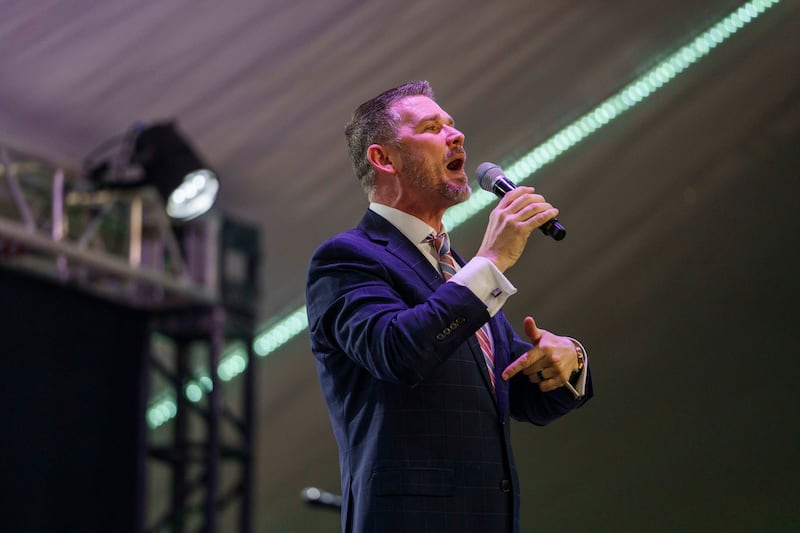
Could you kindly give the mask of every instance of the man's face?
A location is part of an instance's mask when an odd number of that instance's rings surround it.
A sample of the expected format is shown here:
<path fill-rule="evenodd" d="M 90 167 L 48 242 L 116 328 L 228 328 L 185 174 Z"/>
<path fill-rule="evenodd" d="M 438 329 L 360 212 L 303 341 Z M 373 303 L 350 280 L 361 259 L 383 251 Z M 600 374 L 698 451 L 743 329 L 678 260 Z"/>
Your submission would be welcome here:
<path fill-rule="evenodd" d="M 400 155 L 399 162 L 395 166 L 399 178 L 415 189 L 420 198 L 431 205 L 442 204 L 446 207 L 462 202 L 469 198 L 471 192 L 464 166 L 466 159 L 466 154 L 463 147 L 464 135 L 454 127 L 453 119 L 432 100 L 423 96 L 412 96 L 395 103 L 393 108 L 400 118 L 397 149 Z"/>

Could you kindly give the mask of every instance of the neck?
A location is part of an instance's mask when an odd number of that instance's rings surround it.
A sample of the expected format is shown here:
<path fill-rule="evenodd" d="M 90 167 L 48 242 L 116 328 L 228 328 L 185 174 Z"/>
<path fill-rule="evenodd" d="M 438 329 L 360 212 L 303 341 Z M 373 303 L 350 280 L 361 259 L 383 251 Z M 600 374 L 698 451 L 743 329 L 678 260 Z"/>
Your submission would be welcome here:
<path fill-rule="evenodd" d="M 437 208 L 433 208 L 429 206 L 425 206 L 425 203 L 400 195 L 380 194 L 380 191 L 376 189 L 369 194 L 369 200 L 373 202 L 377 202 L 402 211 L 419 219 L 431 226 L 438 233 L 442 231 L 442 219 L 447 207 Z"/>

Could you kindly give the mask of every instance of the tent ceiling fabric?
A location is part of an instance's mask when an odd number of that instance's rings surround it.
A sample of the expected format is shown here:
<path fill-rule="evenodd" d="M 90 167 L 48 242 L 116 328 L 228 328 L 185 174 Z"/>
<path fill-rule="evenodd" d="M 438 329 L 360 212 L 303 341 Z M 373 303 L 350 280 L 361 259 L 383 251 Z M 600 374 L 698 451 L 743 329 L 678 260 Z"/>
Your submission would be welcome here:
<path fill-rule="evenodd" d="M 368 2 L 337 0 L 323 2 L 285 1 L 193 2 L 14 2 L 4 6 L 0 30 L 0 141 L 75 168 L 94 147 L 129 128 L 135 122 L 173 118 L 223 179 L 220 205 L 223 211 L 260 225 L 263 236 L 259 316 L 265 320 L 301 301 L 307 260 L 316 245 L 334 232 L 354 225 L 365 207 L 365 199 L 353 177 L 345 151 L 342 129 L 356 105 L 384 89 L 412 79 L 430 79 L 441 103 L 467 135 L 468 171 L 484 160 L 499 161 L 536 144 L 571 117 L 592 107 L 663 55 L 739 4 L 735 1 L 665 3 L 655 0 L 458 2 L 450 1 Z"/>

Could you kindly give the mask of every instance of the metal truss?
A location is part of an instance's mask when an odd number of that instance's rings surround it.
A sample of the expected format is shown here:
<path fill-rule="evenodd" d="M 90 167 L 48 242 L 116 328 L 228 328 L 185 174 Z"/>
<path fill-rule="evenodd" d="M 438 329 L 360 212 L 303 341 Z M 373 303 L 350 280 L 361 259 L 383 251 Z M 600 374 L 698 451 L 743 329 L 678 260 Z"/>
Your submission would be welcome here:
<path fill-rule="evenodd" d="M 124 189 L 83 190 L 74 187 L 74 180 L 68 180 L 66 171 L 38 158 L 0 146 L 0 265 L 38 273 L 134 307 L 155 309 L 183 304 L 210 304 L 219 299 L 214 280 L 202 277 L 197 265 L 187 265 L 157 191 L 149 187 Z"/>
<path fill-rule="evenodd" d="M 171 431 L 165 443 L 149 443 L 147 452 L 150 459 L 166 466 L 169 471 L 170 487 L 168 508 L 157 515 L 149 511 L 149 523 L 145 529 L 147 533 L 198 531 L 208 532 L 225 531 L 252 532 L 252 509 L 254 434 L 254 365 L 248 363 L 241 386 L 227 392 L 216 372 L 207 373 L 208 384 L 201 400 L 192 401 L 187 394 L 176 394 L 177 411 L 171 426 L 159 431 Z M 159 376 L 170 381 L 176 390 L 181 391 L 199 374 L 192 362 L 193 351 L 200 345 L 201 358 L 207 358 L 201 368 L 217 368 L 224 345 L 232 341 L 242 341 L 248 348 L 248 361 L 253 361 L 253 317 L 220 305 L 160 313 L 154 318 L 153 331 L 169 338 L 173 348 L 171 365 L 153 353 L 149 354 L 150 363 Z M 223 398 L 226 392 L 238 397 Z"/>

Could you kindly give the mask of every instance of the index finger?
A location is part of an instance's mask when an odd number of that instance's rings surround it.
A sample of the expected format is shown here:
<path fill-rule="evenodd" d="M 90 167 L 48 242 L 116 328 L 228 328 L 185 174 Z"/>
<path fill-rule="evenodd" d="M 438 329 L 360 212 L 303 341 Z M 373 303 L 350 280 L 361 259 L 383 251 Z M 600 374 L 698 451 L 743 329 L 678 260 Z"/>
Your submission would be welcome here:
<path fill-rule="evenodd" d="M 539 359 L 533 353 L 533 348 L 521 355 L 504 369 L 501 375 L 503 380 L 507 381 L 522 370 L 534 364 Z"/>
<path fill-rule="evenodd" d="M 528 195 L 533 194 L 535 190 L 533 187 L 523 186 L 519 186 L 505 193 L 498 204 L 498 207 L 502 206 L 503 208 L 507 207 L 514 202 L 518 198 Z"/>

